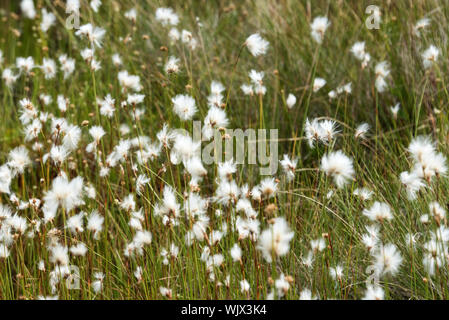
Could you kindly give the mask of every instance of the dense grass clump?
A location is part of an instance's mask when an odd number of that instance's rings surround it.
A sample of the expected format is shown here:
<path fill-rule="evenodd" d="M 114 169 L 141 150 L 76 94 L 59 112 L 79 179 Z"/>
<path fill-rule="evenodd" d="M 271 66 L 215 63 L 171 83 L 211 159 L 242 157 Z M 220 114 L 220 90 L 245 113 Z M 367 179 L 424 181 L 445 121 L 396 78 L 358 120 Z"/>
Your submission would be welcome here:
<path fill-rule="evenodd" d="M 308 0 L 221 1 L 3 0 L 0 5 L 0 96 L 2 124 L 0 134 L 0 299 L 444 299 L 448 298 L 449 229 L 447 218 L 449 183 L 447 169 L 449 119 L 447 115 L 449 68 L 447 53 L 449 10 L 444 1 L 375 1 L 372 11 L 365 11 L 372 1 Z M 239 141 L 238 132 L 267 131 L 268 136 L 250 135 Z M 269 174 L 260 172 L 269 159 L 274 170 Z M 367 21 L 379 25 L 369 29 Z"/>

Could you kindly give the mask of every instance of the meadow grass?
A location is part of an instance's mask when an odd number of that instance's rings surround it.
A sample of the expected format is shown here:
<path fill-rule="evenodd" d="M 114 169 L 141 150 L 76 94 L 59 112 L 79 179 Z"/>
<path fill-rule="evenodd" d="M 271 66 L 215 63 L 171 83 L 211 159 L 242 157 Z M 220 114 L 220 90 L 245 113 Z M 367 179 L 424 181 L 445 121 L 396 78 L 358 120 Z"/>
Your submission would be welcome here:
<path fill-rule="evenodd" d="M 59 69 L 53 79 L 46 79 L 42 69 L 34 68 L 30 74 L 22 73 L 9 88 L 3 78 L 0 84 L 1 119 L 0 134 L 0 164 L 11 162 L 10 150 L 22 145 L 28 149 L 31 160 L 23 172 L 15 172 L 10 184 L 10 192 L 1 192 L 0 203 L 27 220 L 27 230 L 23 233 L 0 214 L 0 242 L 9 252 L 0 261 L 0 299 L 32 299 L 55 296 L 65 299 L 266 299 L 274 291 L 274 298 L 295 299 L 313 297 L 321 299 L 359 299 L 374 296 L 367 293 L 367 279 L 379 248 L 388 243 L 394 244 L 401 256 L 398 270 L 388 271 L 388 257 L 382 262 L 379 283 L 370 288 L 381 289 L 384 299 L 446 299 L 449 295 L 447 238 L 437 242 L 444 253 L 432 258 L 439 264 L 432 273 L 422 260 L 431 252 L 426 245 L 438 230 L 446 231 L 447 221 L 430 215 L 429 223 L 422 223 L 422 215 L 429 214 L 429 204 L 435 201 L 447 210 L 449 183 L 445 174 L 433 176 L 410 200 L 400 178 L 401 172 L 413 170 L 414 161 L 407 149 L 412 139 L 427 134 L 445 157 L 448 153 L 448 82 L 447 37 L 449 10 L 444 1 L 326 1 L 322 0 L 248 1 L 104 1 L 96 14 L 87 1 L 81 0 L 80 25 L 89 23 L 107 30 L 100 48 L 66 27 L 65 1 L 35 0 L 36 18 L 26 18 L 17 0 L 3 0 L 0 5 L 0 50 L 4 53 L 0 71 L 10 68 L 17 74 L 16 58 L 32 56 L 37 66 L 46 58 L 54 59 Z M 236 210 L 236 198 L 227 203 L 216 201 L 216 189 L 221 182 L 217 163 L 206 166 L 207 174 L 193 191 L 185 165 L 173 163 L 169 148 L 162 147 L 159 157 L 143 163 L 137 162 L 140 140 L 146 136 L 155 141 L 164 124 L 193 132 L 192 122 L 181 120 L 173 110 L 172 98 L 181 93 L 194 97 L 198 110 L 192 119 L 203 121 L 209 111 L 208 97 L 212 80 L 221 82 L 225 88 L 222 107 L 229 120 L 228 128 L 278 129 L 278 154 L 298 159 L 293 180 L 288 181 L 281 168 L 275 174 L 277 189 L 274 196 L 251 201 L 262 231 L 272 226 L 275 217 L 284 217 L 295 237 L 287 243 L 288 253 L 268 261 L 259 248 L 257 238 L 243 237 L 234 227 L 236 217 L 244 214 Z M 60 204 L 53 219 L 44 221 L 43 204 L 55 178 L 62 175 L 72 179 L 81 175 L 84 185 L 96 188 L 93 198 L 83 194 L 83 203 L 67 210 Z M 60 164 L 44 157 L 54 145 L 61 145 L 64 134 L 55 135 L 50 118 L 65 118 L 67 122 L 82 128 L 78 144 Z M 206 238 L 187 244 L 186 236 L 196 221 L 185 214 L 186 199 L 192 191 L 209 202 L 204 214 L 210 220 L 205 230 Z M 320 166 L 322 157 L 339 149 L 353 161 L 354 175 L 340 189 Z M 71 265 L 79 268 L 80 289 L 67 289 L 64 278 L 67 274 L 55 272 L 66 264 L 54 260 L 55 246 L 70 247 L 79 243 L 86 244 L 87 253 L 79 257 L 69 253 Z M 25 142 L 20 100 L 28 98 L 39 111 L 51 114 L 35 138 Z M 189 30 L 198 43 L 193 51 L 181 40 L 172 41 L 168 34 L 172 26 L 165 26 L 155 18 L 156 8 L 171 7 L 179 17 L 178 30 Z M 327 143 L 317 143 L 311 148 L 305 136 L 306 119 L 334 120 L 339 132 Z M 97 238 L 84 221 L 84 231 L 73 233 L 65 227 L 68 219 L 82 211 L 88 216 L 95 210 L 105 219 Z M 124 253 L 138 230 L 129 224 L 133 210 L 143 212 L 141 227 L 152 234 L 151 244 L 142 245 L 141 252 L 128 256 Z M 140 77 L 144 103 L 122 106 L 131 90 L 124 90 L 116 75 L 123 70 Z M 167 186 L 172 186 L 180 211 L 175 223 L 166 225 L 157 212 Z M 121 140 L 134 138 L 139 142 L 103 177 L 99 174 L 108 157 Z M 247 183 L 250 189 L 262 180 L 256 165 L 239 164 L 231 179 L 240 187 Z M 388 204 L 394 217 L 390 220 L 371 222 L 362 212 L 376 201 Z M 264 71 L 265 94 L 244 95 L 240 86 L 250 82 L 248 71 Z M 254 57 L 244 45 L 247 37 L 257 32 L 270 43 L 266 54 Z M 312 38 L 310 25 L 316 16 L 327 16 L 331 22 L 320 45 Z M 376 89 L 375 65 L 387 60 L 390 71 L 384 93 Z M 365 24 L 367 5 L 379 5 L 382 15 L 379 29 L 368 29 Z M 372 59 L 364 69 L 351 52 L 351 46 L 362 40 Z M 92 126 L 101 126 L 106 133 L 97 145 L 97 153 L 86 152 L 86 146 L 93 141 L 88 132 Z M 115 100 L 115 111 L 111 119 L 100 113 L 97 99 L 103 99 L 109 93 Z M 377 244 L 370 250 L 362 240 L 367 226 L 374 224 L 380 227 Z M 62 53 L 76 60 L 75 71 L 66 80 L 57 59 Z M 422 54 L 431 44 L 440 49 L 440 55 L 430 68 L 424 68 Z M 79 51 L 95 46 L 95 59 L 101 63 L 101 69 L 93 72 Z M 40 29 L 41 7 L 53 13 L 57 20 L 45 33 Z M 163 68 L 171 55 L 179 58 L 179 72 L 168 74 Z M 364 139 L 354 137 L 356 126 L 366 122 L 371 126 Z M 165 263 L 161 252 L 174 244 L 180 251 Z M 350 82 L 351 90 L 331 99 L 327 93 Z M 237 242 L 242 251 L 241 260 L 234 262 L 229 251 Z M 431 23 L 416 34 L 413 26 L 425 16 Z M 135 180 L 142 174 L 150 179 L 138 194 Z M 364 187 L 372 191 L 370 199 L 362 199 L 353 192 Z M 316 77 L 326 79 L 326 85 L 314 93 L 312 85 Z M 131 193 L 136 207 L 129 211 L 121 206 Z M 59 94 L 70 101 L 64 113 L 56 102 Z M 210 239 L 212 230 L 220 230 L 225 234 L 216 244 Z M 132 8 L 137 10 L 137 21 L 131 22 L 123 13 Z M 342 267 L 342 275 L 334 279 L 329 272 L 338 265 Z M 298 100 L 290 109 L 286 100 L 291 92 Z M 112 63 L 112 54 L 119 54 L 123 63 L 118 66 Z M 38 97 L 42 94 L 50 95 L 53 101 L 47 105 Z M 24 205 L 31 199 L 42 199 L 40 206 Z M 401 105 L 396 118 L 389 108 L 397 103 Z M 216 264 L 208 258 L 221 254 L 224 260 Z M 318 239 L 325 247 L 311 248 L 311 241 Z M 417 242 L 412 245 L 405 239 L 411 233 Z M 249 282 L 250 290 L 242 290 L 242 280 Z M 32 149 L 34 142 L 42 143 L 41 150 Z M 145 113 L 137 117 L 136 112 L 142 107 Z M 139 266 L 142 271 L 140 277 L 134 274 Z M 124 123 L 130 132 L 120 129 Z M 314 261 L 306 263 L 310 253 Z"/>

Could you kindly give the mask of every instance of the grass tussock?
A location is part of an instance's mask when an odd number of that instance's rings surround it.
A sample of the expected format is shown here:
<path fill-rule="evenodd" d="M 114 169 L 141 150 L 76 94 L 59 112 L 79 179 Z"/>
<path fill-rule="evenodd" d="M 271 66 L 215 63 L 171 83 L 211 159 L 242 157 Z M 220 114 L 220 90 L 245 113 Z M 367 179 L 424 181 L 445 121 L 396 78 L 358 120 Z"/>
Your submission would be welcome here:
<path fill-rule="evenodd" d="M 0 5 L 0 98 L 2 123 L 0 131 L 0 298 L 5 299 L 418 299 L 448 299 L 449 228 L 447 223 L 448 195 L 447 158 L 449 147 L 447 34 L 449 10 L 444 1 L 295 1 L 94 1 L 4 0 Z M 233 139 L 230 129 L 276 129 L 277 137 L 268 137 L 263 151 L 277 152 L 276 172 L 261 176 L 259 169 L 265 165 L 246 140 L 221 153 L 212 145 L 213 161 L 207 162 L 199 155 L 216 137 L 222 146 Z M 235 162 L 237 148 L 242 147 L 244 159 L 257 158 L 256 164 Z M 377 20 L 380 28 L 368 29 L 366 19 Z M 201 139 L 194 138 L 197 123 L 201 123 Z M 67 22 L 74 23 L 79 17 L 79 27 L 68 28 Z M 381 11 L 365 12 L 374 3 Z"/>

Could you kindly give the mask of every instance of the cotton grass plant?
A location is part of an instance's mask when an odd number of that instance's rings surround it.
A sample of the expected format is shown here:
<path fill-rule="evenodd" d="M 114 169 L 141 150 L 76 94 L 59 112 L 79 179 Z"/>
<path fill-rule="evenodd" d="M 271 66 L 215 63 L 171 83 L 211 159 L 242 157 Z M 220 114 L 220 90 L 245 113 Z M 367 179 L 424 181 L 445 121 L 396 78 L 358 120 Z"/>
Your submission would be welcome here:
<path fill-rule="evenodd" d="M 168 2 L 150 1 L 20 0 L 0 4 L 0 95 L 2 113 L 0 171 L 0 299 L 448 299 L 449 228 L 447 224 L 448 188 L 447 166 L 448 142 L 446 44 L 449 10 L 442 1 L 379 3 L 380 29 L 366 29 L 365 1 L 241 1 L 235 4 L 207 1 Z M 233 157 L 216 157 L 212 165 L 204 162 L 200 150 L 217 135 L 225 143 L 230 128 L 278 129 L 279 169 L 271 175 L 259 175 L 258 165 L 238 164 Z M 202 142 L 193 137 L 193 120 L 201 121 Z M 79 18 L 79 26 L 67 26 L 68 12 Z"/>

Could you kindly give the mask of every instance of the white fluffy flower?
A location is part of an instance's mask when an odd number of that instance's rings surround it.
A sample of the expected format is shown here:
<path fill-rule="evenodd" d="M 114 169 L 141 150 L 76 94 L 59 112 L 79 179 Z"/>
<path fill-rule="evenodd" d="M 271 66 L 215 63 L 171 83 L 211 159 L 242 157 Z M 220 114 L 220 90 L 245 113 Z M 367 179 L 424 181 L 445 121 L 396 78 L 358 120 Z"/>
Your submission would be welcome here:
<path fill-rule="evenodd" d="M 327 175 L 331 175 L 333 177 L 334 181 L 338 188 L 342 187 L 346 184 L 352 179 L 354 175 L 353 160 L 345 155 L 341 150 L 333 152 L 323 156 L 320 167 Z"/>
<path fill-rule="evenodd" d="M 315 78 L 313 84 L 313 92 L 317 92 L 318 91 L 326 84 L 326 80 L 322 78 Z"/>
<path fill-rule="evenodd" d="M 65 210 L 69 211 L 80 205 L 84 203 L 82 199 L 83 189 L 83 178 L 79 176 L 69 181 L 65 175 L 63 176 L 59 176 L 54 179 L 52 183 L 52 189 L 46 192 L 44 196 L 44 207 L 43 205 L 44 219 L 45 221 L 49 221 L 53 219 L 59 206 L 62 206 Z"/>
<path fill-rule="evenodd" d="M 390 274 L 394 276 L 398 272 L 400 267 L 402 263 L 402 258 L 396 246 L 392 244 L 387 244 L 379 247 L 372 253 L 374 258 L 374 269 L 376 273 L 380 276 L 387 274 Z"/>
<path fill-rule="evenodd" d="M 67 220 L 67 228 L 74 234 L 78 233 L 82 233 L 84 230 L 83 225 L 83 221 L 85 214 L 83 211 L 78 214 L 71 217 Z"/>
<path fill-rule="evenodd" d="M 315 300 L 317 299 L 312 293 L 309 289 L 303 289 L 300 293 L 299 301 L 300 300 L 307 300 L 305 301 L 311 300 Z"/>
<path fill-rule="evenodd" d="M 0 242 L 0 259 L 5 259 L 9 257 L 10 253 L 9 249 L 8 248 L 5 244 L 1 244 Z"/>
<path fill-rule="evenodd" d="M 290 109 L 296 104 L 297 100 L 297 99 L 294 95 L 290 93 L 287 98 L 286 101 L 287 107 Z"/>
<path fill-rule="evenodd" d="M 239 261 L 241 260 L 242 252 L 241 248 L 237 245 L 239 244 L 233 244 L 235 245 L 231 248 L 230 253 L 233 260 L 234 261 Z"/>
<path fill-rule="evenodd" d="M 424 182 L 422 180 L 416 173 L 412 172 L 410 173 L 405 171 L 400 174 L 400 179 L 401 183 L 405 186 L 409 200 L 415 200 L 417 197 L 417 193 L 421 188 L 425 186 Z"/>
<path fill-rule="evenodd" d="M 376 285 L 377 286 L 368 285 L 364 295 L 363 300 L 383 300 L 384 298 L 384 291 L 381 287 Z"/>
<path fill-rule="evenodd" d="M 89 23 L 84 25 L 83 25 L 74 33 L 78 36 L 85 36 L 89 41 L 90 42 L 97 47 L 101 48 L 102 46 L 102 41 L 106 33 L 106 30 L 102 28 L 93 26 L 93 25 Z"/>
<path fill-rule="evenodd" d="M 284 156 L 283 160 L 280 160 L 280 163 L 283 170 L 287 177 L 287 181 L 291 181 L 293 180 L 295 176 L 295 172 L 298 160 L 297 158 L 290 159 L 287 154 L 284 154 Z"/>
<path fill-rule="evenodd" d="M 366 134 L 369 130 L 370 129 L 370 125 L 367 123 L 361 123 L 355 130 L 355 132 L 354 137 L 357 139 L 364 139 Z"/>
<path fill-rule="evenodd" d="M 94 277 L 96 280 L 92 282 L 92 287 L 95 293 L 98 293 L 102 291 L 103 287 L 104 274 L 101 272 L 95 272 L 94 275 Z"/>
<path fill-rule="evenodd" d="M 260 36 L 259 33 L 255 33 L 250 36 L 246 39 L 245 44 L 252 55 L 256 57 L 260 55 L 265 55 L 269 45 L 268 41 L 267 41 Z"/>
<path fill-rule="evenodd" d="M 20 4 L 21 11 L 22 11 L 26 18 L 30 19 L 34 19 L 36 17 L 36 13 L 34 4 L 33 0 L 22 0 Z"/>
<path fill-rule="evenodd" d="M 390 110 L 395 120 L 396 118 L 397 120 L 397 116 L 400 109 L 400 103 L 399 103 L 395 104 L 396 105 L 390 107 Z"/>
<path fill-rule="evenodd" d="M 329 270 L 330 276 L 335 280 L 339 280 L 343 277 L 344 273 L 344 270 L 342 266 L 338 265 L 335 267 L 331 267 Z"/>
<path fill-rule="evenodd" d="M 68 250 L 68 248 L 59 244 L 51 248 L 50 251 L 51 252 L 50 261 L 51 262 L 58 265 L 68 265 L 69 261 Z"/>
<path fill-rule="evenodd" d="M 10 151 L 8 157 L 9 158 L 8 165 L 12 170 L 15 173 L 20 173 L 20 174 L 24 173 L 25 168 L 31 164 L 31 160 L 30 159 L 28 150 L 23 146 L 19 146 Z"/>
<path fill-rule="evenodd" d="M 182 119 L 180 120 L 191 120 L 196 112 L 197 111 L 197 107 L 196 106 L 195 101 L 191 96 L 187 95 L 180 94 L 172 98 L 174 112 Z"/>
<path fill-rule="evenodd" d="M 18 75 L 15 75 L 10 68 L 5 68 L 2 73 L 2 78 L 5 83 L 7 87 L 11 88 L 12 86 L 16 81 L 18 77 Z"/>
<path fill-rule="evenodd" d="M 436 221 L 440 222 L 441 221 L 446 219 L 446 212 L 445 210 L 438 202 L 434 201 L 429 204 L 429 207 L 430 215 L 434 217 Z"/>
<path fill-rule="evenodd" d="M 91 0 L 90 2 L 90 6 L 95 13 L 97 13 L 99 9 L 99 8 L 102 4 L 101 0 Z"/>
<path fill-rule="evenodd" d="M 59 61 L 61 65 L 61 68 L 64 74 L 64 79 L 66 79 L 72 74 L 75 69 L 75 60 L 71 58 L 69 58 L 64 54 L 59 57 Z"/>
<path fill-rule="evenodd" d="M 168 74 L 177 73 L 179 72 L 179 58 L 173 57 L 175 56 L 170 56 L 166 63 L 164 67 L 164 71 Z"/>
<path fill-rule="evenodd" d="M 47 32 L 50 27 L 55 24 L 56 20 L 56 16 L 51 12 L 48 12 L 44 7 L 41 11 L 42 15 L 42 21 L 40 25 L 41 30 L 45 33 L 46 32 Z"/>
<path fill-rule="evenodd" d="M 188 160 L 194 156 L 198 155 L 200 148 L 200 142 L 193 141 L 191 137 L 181 134 L 177 134 L 174 139 L 174 143 L 170 155 L 170 159 L 173 164 L 177 164 Z"/>
<path fill-rule="evenodd" d="M 275 180 L 274 178 L 265 178 L 260 182 L 259 189 L 263 195 L 267 198 L 269 198 L 274 197 L 276 193 L 278 188 L 278 184 Z"/>
<path fill-rule="evenodd" d="M 220 129 L 228 127 L 229 121 L 227 117 L 226 113 L 223 109 L 213 106 L 209 109 L 204 121 L 204 125 L 202 129 L 203 139 L 209 140 L 213 137 L 215 129 Z"/>
<path fill-rule="evenodd" d="M 350 51 L 351 51 L 356 58 L 357 59 L 361 61 L 364 59 L 366 53 L 365 50 L 365 43 L 364 41 L 362 42 L 357 42 L 352 46 Z"/>
<path fill-rule="evenodd" d="M 274 222 L 265 230 L 260 234 L 257 248 L 262 251 L 262 253 L 267 262 L 271 262 L 273 257 L 277 257 L 286 255 L 289 250 L 289 244 L 294 236 L 294 232 L 291 231 L 288 225 L 286 220 L 282 217 L 274 218 Z"/>
<path fill-rule="evenodd" d="M 34 60 L 33 57 L 30 56 L 26 58 L 22 57 L 18 57 L 16 60 L 16 65 L 18 69 L 26 74 L 30 74 L 30 73 L 35 66 Z"/>
<path fill-rule="evenodd" d="M 67 0 L 66 7 L 67 12 L 78 12 L 80 9 L 80 1 L 78 0 Z"/>
<path fill-rule="evenodd" d="M 377 221 L 382 222 L 386 220 L 389 220 L 393 219 L 393 215 L 392 215 L 390 206 L 387 203 L 375 201 L 373 204 L 369 209 L 365 208 L 362 213 L 366 216 L 372 221 Z"/>
<path fill-rule="evenodd" d="M 250 290 L 250 286 L 249 282 L 245 279 L 243 280 L 241 280 L 240 283 L 241 292 L 244 293 L 248 293 Z"/>
<path fill-rule="evenodd" d="M 126 18 L 134 22 L 136 22 L 137 18 L 137 12 L 136 8 L 131 8 L 130 10 L 126 11 L 124 15 L 125 17 Z"/>
<path fill-rule="evenodd" d="M 433 63 L 436 63 L 438 59 L 439 53 L 440 55 L 440 50 L 436 47 L 434 45 L 430 45 L 428 49 L 425 50 L 422 54 L 423 64 L 425 69 L 427 69 L 433 65 Z"/>
<path fill-rule="evenodd" d="M 418 20 L 413 29 L 415 35 L 420 36 L 420 31 L 424 29 L 429 25 L 430 25 L 430 19 L 426 18 L 421 18 L 423 19 Z"/>
<path fill-rule="evenodd" d="M 125 92 L 125 90 L 129 90 L 131 89 L 137 92 L 141 91 L 142 87 L 140 83 L 140 77 L 135 75 L 130 75 L 125 69 L 124 71 L 120 71 L 118 74 L 118 78 L 120 85 Z"/>
<path fill-rule="evenodd" d="M 87 227 L 89 231 L 93 232 L 94 235 L 94 239 L 98 240 L 99 238 L 100 233 L 102 232 L 103 228 L 104 217 L 99 214 L 98 211 L 94 210 L 95 211 L 92 211 L 88 218 Z"/>
<path fill-rule="evenodd" d="M 77 243 L 79 244 L 70 247 L 70 252 L 75 256 L 85 256 L 88 250 L 85 244 L 83 243 Z"/>
<path fill-rule="evenodd" d="M 53 59 L 44 58 L 43 60 L 42 69 L 46 80 L 47 79 L 51 79 L 55 77 L 57 69 L 56 64 Z"/>
<path fill-rule="evenodd" d="M 156 20 L 160 22 L 162 25 L 167 26 L 165 25 L 170 25 L 174 26 L 178 24 L 179 20 L 179 19 L 178 15 L 174 12 L 172 8 L 166 8 L 160 7 L 162 8 L 157 8 L 155 14 Z"/>
<path fill-rule="evenodd" d="M 413 138 L 409 145 L 408 149 L 407 150 L 412 156 L 414 160 L 420 162 L 422 161 L 424 156 L 428 154 L 433 154 L 435 151 L 435 144 L 434 144 L 429 136 L 418 136 L 414 138 Z"/>
<path fill-rule="evenodd" d="M 353 194 L 357 196 L 363 201 L 369 200 L 372 197 L 373 193 L 372 191 L 366 188 L 358 188 L 353 191 Z"/>
<path fill-rule="evenodd" d="M 321 16 L 319 16 L 314 18 L 313 22 L 311 24 L 311 33 L 312 37 L 317 43 L 321 44 L 324 37 L 324 35 L 327 29 L 330 25 L 330 23 L 327 17 Z"/>

